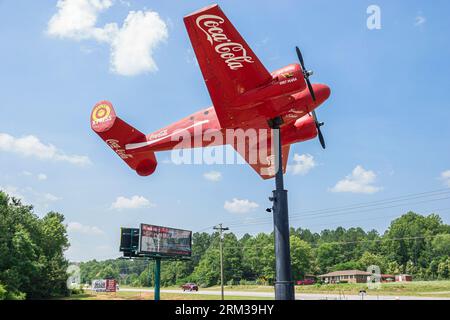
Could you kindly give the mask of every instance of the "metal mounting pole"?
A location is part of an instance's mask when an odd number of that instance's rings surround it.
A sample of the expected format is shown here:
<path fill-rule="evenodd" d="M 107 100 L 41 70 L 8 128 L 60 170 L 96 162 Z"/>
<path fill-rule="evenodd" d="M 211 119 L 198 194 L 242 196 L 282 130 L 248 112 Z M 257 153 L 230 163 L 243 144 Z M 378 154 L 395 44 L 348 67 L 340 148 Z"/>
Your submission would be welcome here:
<path fill-rule="evenodd" d="M 284 190 L 282 149 L 280 127 L 283 122 L 282 117 L 278 117 L 268 122 L 271 128 L 273 133 L 274 153 L 276 161 L 276 190 L 273 191 L 273 195 L 270 199 L 273 203 L 274 234 L 275 238 L 276 273 L 275 290 L 275 300 L 295 300 L 294 284 L 292 280 L 291 265 L 289 231 L 288 205 L 287 190 Z"/>
<path fill-rule="evenodd" d="M 223 257 L 223 231 L 226 231 L 230 229 L 228 228 L 223 228 L 222 224 L 218 224 L 220 225 L 214 227 L 213 229 L 215 230 L 219 230 L 220 236 L 219 244 L 220 248 L 220 254 L 221 282 L 221 299 L 224 300 L 224 276 Z"/>
<path fill-rule="evenodd" d="M 160 278 L 161 262 L 161 258 L 156 258 L 155 261 L 155 267 L 154 271 L 155 279 L 154 298 L 155 301 L 159 301 L 160 299 Z"/>

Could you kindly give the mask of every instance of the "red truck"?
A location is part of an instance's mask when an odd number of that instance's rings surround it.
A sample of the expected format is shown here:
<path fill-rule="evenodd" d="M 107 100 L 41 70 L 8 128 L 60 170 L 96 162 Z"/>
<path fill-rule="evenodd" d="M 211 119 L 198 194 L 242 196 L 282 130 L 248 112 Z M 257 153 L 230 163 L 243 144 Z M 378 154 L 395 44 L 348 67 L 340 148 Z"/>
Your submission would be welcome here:
<path fill-rule="evenodd" d="M 311 285 L 315 284 L 315 280 L 313 279 L 307 279 L 303 280 L 299 280 L 297 281 L 297 285 Z"/>
<path fill-rule="evenodd" d="M 181 287 L 184 293 L 184 291 L 189 291 L 191 292 L 194 291 L 198 292 L 198 286 L 196 284 L 192 283 L 188 283 L 181 286 Z"/>

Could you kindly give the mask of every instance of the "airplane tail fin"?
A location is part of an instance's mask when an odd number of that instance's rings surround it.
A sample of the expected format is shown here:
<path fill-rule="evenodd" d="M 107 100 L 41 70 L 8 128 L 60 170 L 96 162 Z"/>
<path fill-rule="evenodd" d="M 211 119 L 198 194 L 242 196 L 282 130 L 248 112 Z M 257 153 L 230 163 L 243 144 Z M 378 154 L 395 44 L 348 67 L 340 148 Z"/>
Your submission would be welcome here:
<path fill-rule="evenodd" d="M 127 163 L 129 167 L 136 171 L 141 176 L 149 176 L 154 172 L 157 166 L 157 161 L 154 152 L 146 151 L 131 154 L 127 152 L 125 146 L 131 143 L 138 143 L 147 141 L 145 135 L 125 122 L 117 116 L 111 103 L 107 101 L 101 101 L 95 105 L 91 114 L 91 127 L 121 159 Z"/>

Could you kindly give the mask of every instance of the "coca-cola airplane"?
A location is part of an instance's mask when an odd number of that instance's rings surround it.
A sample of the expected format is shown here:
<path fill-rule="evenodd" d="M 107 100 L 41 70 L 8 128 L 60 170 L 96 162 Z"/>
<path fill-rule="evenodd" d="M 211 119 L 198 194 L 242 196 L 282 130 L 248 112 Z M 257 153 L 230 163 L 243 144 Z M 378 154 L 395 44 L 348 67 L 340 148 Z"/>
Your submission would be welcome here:
<path fill-rule="evenodd" d="M 184 138 L 181 148 L 195 148 L 231 144 L 263 179 L 273 178 L 275 164 L 271 142 L 270 120 L 279 117 L 283 120 L 281 131 L 284 161 L 283 168 L 285 170 L 291 144 L 312 139 L 318 136 L 324 149 L 325 145 L 320 129 L 323 124 L 318 122 L 314 110 L 330 97 L 330 88 L 322 84 L 310 84 L 309 79 L 312 72 L 305 69 L 300 50 L 296 49 L 301 64 L 291 64 L 270 74 L 222 11 L 218 5 L 211 5 L 183 18 L 213 104 L 213 106 L 195 113 L 179 121 L 149 135 L 145 135 L 119 118 L 110 102 L 102 101 L 94 106 L 91 116 L 91 127 L 127 164 L 141 176 L 151 175 L 157 167 L 155 152 L 172 150 L 180 147 L 180 135 Z M 230 132 L 256 132 L 257 140 L 245 138 L 239 142 L 235 135 L 229 140 Z"/>

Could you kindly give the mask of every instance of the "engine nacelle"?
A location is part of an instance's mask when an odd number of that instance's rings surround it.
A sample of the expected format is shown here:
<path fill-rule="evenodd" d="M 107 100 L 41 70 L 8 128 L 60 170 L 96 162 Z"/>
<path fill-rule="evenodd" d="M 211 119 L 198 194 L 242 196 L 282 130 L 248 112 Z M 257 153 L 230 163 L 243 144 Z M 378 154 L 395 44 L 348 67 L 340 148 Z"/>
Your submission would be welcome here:
<path fill-rule="evenodd" d="M 305 141 L 313 139 L 317 136 L 318 132 L 313 118 L 308 114 L 298 119 L 294 124 L 294 126 L 296 130 L 292 130 L 292 142 L 289 143 L 293 143 Z"/>

